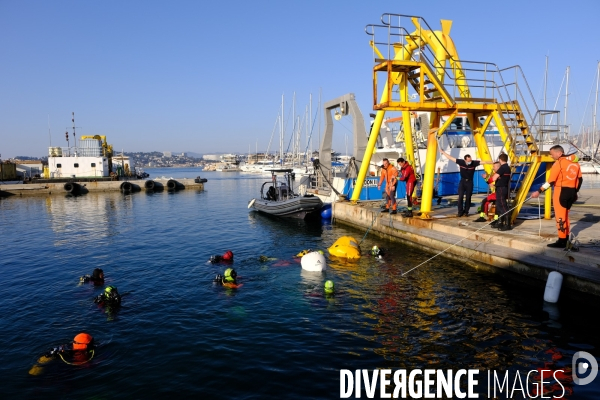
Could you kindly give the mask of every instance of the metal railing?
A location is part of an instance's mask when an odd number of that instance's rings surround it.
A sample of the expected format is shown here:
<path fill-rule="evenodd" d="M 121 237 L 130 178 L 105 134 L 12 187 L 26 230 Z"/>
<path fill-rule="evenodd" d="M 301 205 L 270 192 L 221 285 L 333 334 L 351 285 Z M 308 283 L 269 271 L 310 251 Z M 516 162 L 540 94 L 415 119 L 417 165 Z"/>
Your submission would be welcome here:
<path fill-rule="evenodd" d="M 468 102 L 493 102 L 510 105 L 517 102 L 531 135 L 539 148 L 543 143 L 556 142 L 566 139 L 566 128 L 558 124 L 559 111 L 549 110 L 539 110 L 531 89 L 520 66 L 517 65 L 501 69 L 494 63 L 482 61 L 462 60 L 455 57 L 437 35 L 429 35 L 428 39 L 445 52 L 443 61 L 437 58 L 432 48 L 426 44 L 423 34 L 425 30 L 435 32 L 423 17 L 409 15 L 386 13 L 381 16 L 381 24 L 368 24 L 364 31 L 372 37 L 372 43 L 379 53 L 374 50 L 374 62 L 381 62 L 380 56 L 384 56 L 388 60 L 394 60 L 397 51 L 407 51 L 407 47 L 416 47 L 407 60 L 426 64 L 435 73 L 445 89 L 455 101 Z M 509 136 L 516 138 L 522 133 L 518 121 L 508 119 L 507 125 Z M 403 24 L 403 19 L 407 19 L 414 28 L 410 33 Z M 526 148 L 514 148 L 521 155 L 527 154 Z M 513 108 L 507 106 L 505 113 L 512 114 Z M 417 18 L 417 25 L 413 24 L 412 18 Z M 413 98 L 420 95 L 414 90 Z M 450 66 L 445 66 L 448 61 Z"/>

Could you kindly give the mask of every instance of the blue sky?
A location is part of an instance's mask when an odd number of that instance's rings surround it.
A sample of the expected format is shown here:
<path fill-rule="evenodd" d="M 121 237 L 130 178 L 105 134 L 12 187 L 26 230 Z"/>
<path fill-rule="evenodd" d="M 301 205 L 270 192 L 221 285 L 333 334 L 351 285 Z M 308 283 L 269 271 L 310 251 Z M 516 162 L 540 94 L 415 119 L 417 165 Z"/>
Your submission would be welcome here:
<path fill-rule="evenodd" d="M 355 93 L 366 120 L 371 108 L 372 86 L 372 54 L 364 26 L 378 21 L 383 12 L 421 15 L 436 29 L 440 19 L 454 20 L 451 35 L 462 59 L 489 61 L 504 67 L 521 64 L 538 101 L 541 97 L 546 54 L 550 57 L 548 100 L 553 105 L 567 65 L 571 66 L 569 122 L 578 132 L 600 55 L 598 24 L 600 1 L 504 1 L 500 3 L 477 1 L 294 1 L 64 1 L 0 0 L 0 153 L 3 159 L 20 155 L 40 156 L 47 155 L 49 118 L 53 146 L 65 146 L 65 128 L 71 126 L 71 112 L 75 112 L 78 134 L 104 134 L 117 150 L 134 151 L 248 152 L 248 148 L 266 150 L 284 93 L 287 113 L 295 91 L 298 112 L 303 112 L 312 92 L 314 109 L 321 89 L 323 102 L 349 92 Z M 343 130 L 333 146 L 343 151 Z M 591 124 L 590 102 L 585 123 Z M 270 150 L 279 145 L 276 137 Z M 558 102 L 562 111 L 563 97 Z"/>

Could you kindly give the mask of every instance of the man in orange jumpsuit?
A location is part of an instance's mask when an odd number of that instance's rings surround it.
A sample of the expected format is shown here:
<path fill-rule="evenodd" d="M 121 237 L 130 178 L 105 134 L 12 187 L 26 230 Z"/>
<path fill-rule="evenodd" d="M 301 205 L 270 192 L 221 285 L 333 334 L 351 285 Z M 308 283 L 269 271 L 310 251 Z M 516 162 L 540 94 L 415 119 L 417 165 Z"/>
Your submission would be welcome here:
<path fill-rule="evenodd" d="M 533 193 L 531 198 L 537 198 L 540 194 L 551 186 L 554 186 L 553 203 L 558 234 L 558 239 L 556 243 L 548 244 L 548 247 L 563 248 L 567 246 L 570 229 L 570 223 L 568 215 L 570 208 L 577 198 L 577 193 L 581 187 L 582 183 L 582 176 L 581 169 L 578 163 L 570 161 L 564 154 L 563 147 L 556 145 L 550 149 L 550 155 L 555 161 L 550 171 L 550 178 L 538 191 Z"/>
<path fill-rule="evenodd" d="M 396 187 L 398 172 L 394 166 L 390 164 L 388 159 L 384 157 L 383 164 L 381 170 L 381 174 L 380 181 L 378 185 L 378 190 L 380 190 L 382 183 L 386 182 L 385 183 L 386 203 L 385 208 L 386 212 L 388 209 L 391 214 L 397 214 L 396 193 Z"/>

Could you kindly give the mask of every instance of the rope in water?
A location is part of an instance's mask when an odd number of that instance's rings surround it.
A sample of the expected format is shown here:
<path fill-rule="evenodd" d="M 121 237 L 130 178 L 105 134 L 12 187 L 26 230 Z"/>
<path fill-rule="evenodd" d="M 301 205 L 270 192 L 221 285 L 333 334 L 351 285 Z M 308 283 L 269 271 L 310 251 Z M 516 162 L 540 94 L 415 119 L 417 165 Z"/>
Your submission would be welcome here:
<path fill-rule="evenodd" d="M 358 245 L 360 248 L 360 246 L 366 237 L 368 233 L 372 227 L 374 223 L 374 222 L 377 218 L 377 214 L 374 213 L 371 225 L 370 225 L 365 234 L 361 240 Z"/>
<path fill-rule="evenodd" d="M 420 264 L 401 274 L 403 276 L 416 269 L 427 263 L 440 255 L 444 253 L 448 250 L 457 245 L 471 236 L 477 233 L 495 221 L 491 221 L 493 222 L 489 222 L 480 228 L 453 244 L 449 246 L 440 252 L 431 257 Z M 518 204 L 498 217 L 501 217 L 509 213 L 520 205 Z M 531 196 L 521 202 L 521 204 L 531 199 Z"/>

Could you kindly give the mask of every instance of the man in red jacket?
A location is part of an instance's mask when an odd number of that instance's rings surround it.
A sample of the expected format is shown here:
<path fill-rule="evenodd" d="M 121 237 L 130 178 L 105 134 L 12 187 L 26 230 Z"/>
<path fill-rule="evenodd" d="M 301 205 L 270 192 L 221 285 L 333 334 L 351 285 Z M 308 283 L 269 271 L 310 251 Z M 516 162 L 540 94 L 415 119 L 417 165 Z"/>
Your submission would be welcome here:
<path fill-rule="evenodd" d="M 412 196 L 415 188 L 416 178 L 414 170 L 412 166 L 403 158 L 398 158 L 397 161 L 399 169 L 398 177 L 397 180 L 406 182 L 406 193 L 408 208 L 409 209 L 402 214 L 403 217 L 413 217 L 412 210 Z"/>

